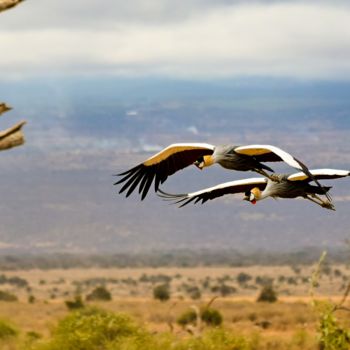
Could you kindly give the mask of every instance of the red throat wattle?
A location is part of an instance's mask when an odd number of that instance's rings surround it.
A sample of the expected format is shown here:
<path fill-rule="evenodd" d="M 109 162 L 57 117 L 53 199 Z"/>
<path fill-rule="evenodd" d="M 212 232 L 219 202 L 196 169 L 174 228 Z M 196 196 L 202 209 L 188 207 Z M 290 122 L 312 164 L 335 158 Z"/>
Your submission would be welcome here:
<path fill-rule="evenodd" d="M 256 200 L 255 199 L 250 202 L 254 205 L 256 204 Z"/>

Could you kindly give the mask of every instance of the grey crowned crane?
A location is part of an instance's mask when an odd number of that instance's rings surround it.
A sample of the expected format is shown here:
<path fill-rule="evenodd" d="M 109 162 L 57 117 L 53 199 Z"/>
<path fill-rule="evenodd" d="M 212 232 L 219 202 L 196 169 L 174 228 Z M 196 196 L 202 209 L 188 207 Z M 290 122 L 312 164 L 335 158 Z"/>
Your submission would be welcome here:
<path fill-rule="evenodd" d="M 289 175 L 277 175 L 280 181 L 273 181 L 267 178 L 252 178 L 223 183 L 216 186 L 191 193 L 183 194 L 170 194 L 160 190 L 158 195 L 164 199 L 173 201 L 182 207 L 192 202 L 196 203 L 201 202 L 202 204 L 209 200 L 229 194 L 244 193 L 246 197 L 242 198 L 254 204 L 268 197 L 277 198 L 292 198 L 301 197 L 309 200 L 327 209 L 335 210 L 333 204 L 327 199 L 323 199 L 318 195 L 322 195 L 326 192 L 332 187 L 318 187 L 309 184 L 315 177 L 317 180 L 330 179 L 335 179 L 345 177 L 350 175 L 350 171 L 345 170 L 327 169 L 317 169 L 315 170 L 310 170 L 312 177 L 302 172 Z"/>
<path fill-rule="evenodd" d="M 119 193 L 126 191 L 127 198 L 137 187 L 142 200 L 145 198 L 154 179 L 154 187 L 156 192 L 160 184 L 164 183 L 168 177 L 180 170 L 194 164 L 200 169 L 210 166 L 216 163 L 227 169 L 241 171 L 254 171 L 274 181 L 279 181 L 279 178 L 272 174 L 269 174 L 265 171 L 275 172 L 271 168 L 261 163 L 264 162 L 275 162 L 282 161 L 291 166 L 303 172 L 317 182 L 321 190 L 322 188 L 317 179 L 313 178 L 307 167 L 301 162 L 288 153 L 275 146 L 269 145 L 248 145 L 244 146 L 222 145 L 216 146 L 204 143 L 179 143 L 170 145 L 158 153 L 145 160 L 144 162 L 118 175 L 123 177 L 113 185 L 123 184 Z M 322 192 L 326 195 L 326 190 Z"/>

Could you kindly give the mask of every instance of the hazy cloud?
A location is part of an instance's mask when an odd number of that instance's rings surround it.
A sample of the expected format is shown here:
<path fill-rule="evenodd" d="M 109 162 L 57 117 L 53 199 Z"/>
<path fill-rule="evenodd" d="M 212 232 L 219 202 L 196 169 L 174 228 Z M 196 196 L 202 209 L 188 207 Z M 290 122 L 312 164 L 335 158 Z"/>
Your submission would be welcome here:
<path fill-rule="evenodd" d="M 306 1 L 289 2 L 259 1 L 247 4 L 241 1 L 223 1 L 215 2 L 194 0 L 178 2 L 155 0 L 149 2 L 138 0 L 128 2 L 84 0 L 74 2 L 37 0 L 25 3 L 15 11 L 1 17 L 0 30 L 1 54 L 0 67 L 7 76 L 16 76 L 46 74 L 102 74 L 157 75 L 193 77 L 220 77 L 250 75 L 287 76 L 302 78 L 350 78 L 350 5 L 344 1 L 329 2 L 323 1 L 318 2 Z"/>

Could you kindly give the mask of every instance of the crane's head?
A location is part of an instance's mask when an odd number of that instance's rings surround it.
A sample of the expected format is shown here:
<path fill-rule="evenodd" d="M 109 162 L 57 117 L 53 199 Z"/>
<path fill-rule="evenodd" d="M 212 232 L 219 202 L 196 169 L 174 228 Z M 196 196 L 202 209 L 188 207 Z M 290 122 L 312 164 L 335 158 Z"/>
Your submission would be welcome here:
<path fill-rule="evenodd" d="M 242 199 L 248 201 L 254 205 L 259 200 L 261 196 L 261 192 L 259 188 L 257 186 L 249 191 L 245 192 L 245 197 Z"/>
<path fill-rule="evenodd" d="M 206 155 L 197 159 L 194 163 L 195 166 L 201 170 L 205 167 L 207 167 L 213 164 L 214 164 L 214 159 L 212 155 Z"/>

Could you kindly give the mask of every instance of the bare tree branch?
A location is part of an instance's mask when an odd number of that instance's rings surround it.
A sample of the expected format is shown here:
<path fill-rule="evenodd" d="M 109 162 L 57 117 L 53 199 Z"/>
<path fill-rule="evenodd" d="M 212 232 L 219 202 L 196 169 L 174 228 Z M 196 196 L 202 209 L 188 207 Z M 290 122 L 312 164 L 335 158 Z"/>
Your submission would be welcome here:
<path fill-rule="evenodd" d="M 0 103 L 0 115 L 1 115 L 7 112 L 13 108 L 7 105 L 5 104 L 7 103 Z"/>
<path fill-rule="evenodd" d="M 26 123 L 26 121 L 21 121 L 15 125 L 5 130 L 0 132 L 0 150 L 4 150 L 24 144 L 25 141 L 23 131 L 22 133 L 22 128 Z"/>
<path fill-rule="evenodd" d="M 24 1 L 25 0 L 0 0 L 0 12 L 7 10 L 14 7 L 20 3 Z"/>

